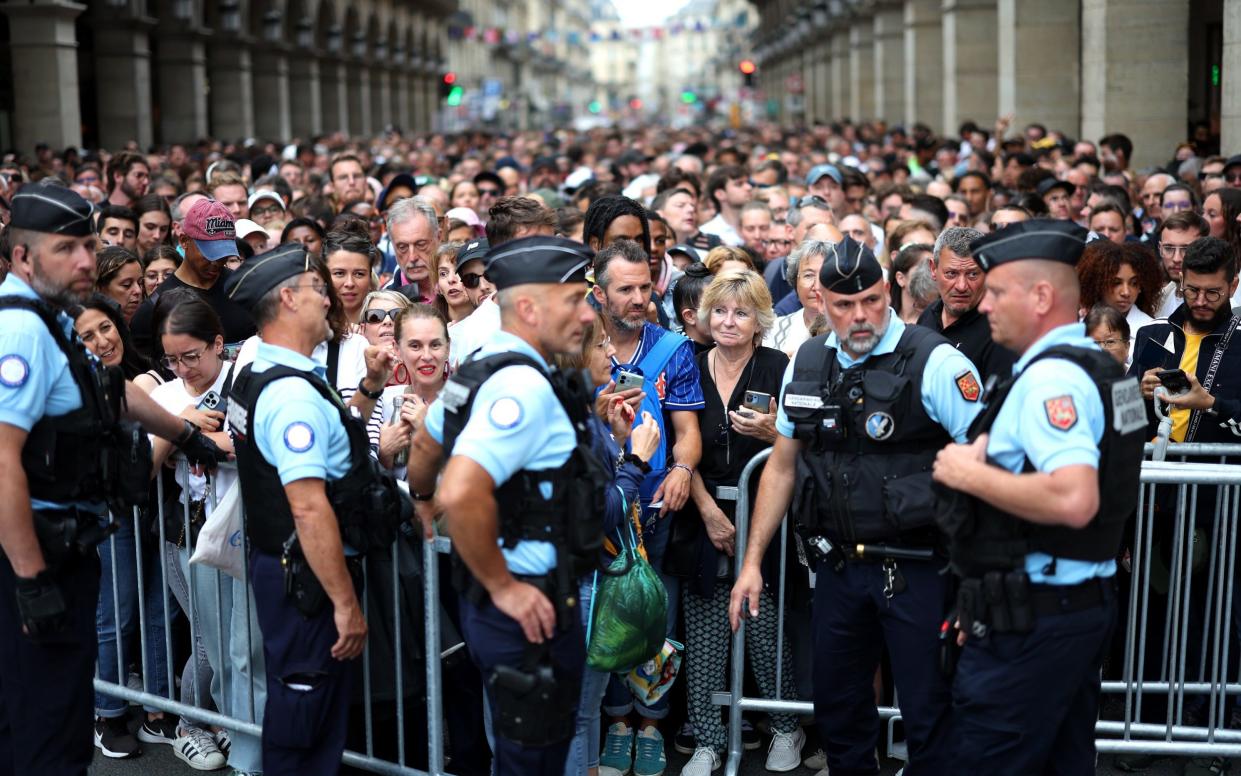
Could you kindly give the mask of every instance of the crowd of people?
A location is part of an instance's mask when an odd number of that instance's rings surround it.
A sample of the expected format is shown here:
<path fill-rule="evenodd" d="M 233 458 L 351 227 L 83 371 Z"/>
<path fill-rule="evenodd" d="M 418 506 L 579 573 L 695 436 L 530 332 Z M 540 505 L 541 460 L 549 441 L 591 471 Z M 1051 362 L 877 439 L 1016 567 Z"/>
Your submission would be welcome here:
<path fill-rule="evenodd" d="M 950 610 L 962 614 L 930 554 L 946 558 L 930 512 L 931 478 L 969 492 L 970 429 L 986 389 L 1031 366 L 1034 342 L 995 294 L 1022 259 L 1042 258 L 1052 290 L 1031 292 L 1022 314 L 1066 313 L 1056 344 L 1081 347 L 1085 336 L 1139 382 L 1146 403 L 1176 369 L 1189 387 L 1165 392 L 1176 441 L 1237 441 L 1241 424 L 1241 363 L 1231 339 L 1241 241 L 1241 159 L 1182 142 L 1161 167 L 1132 169 L 1133 145 L 1123 134 L 1082 141 L 1034 124 L 1015 134 L 1002 122 L 989 130 L 967 122 L 953 137 L 878 124 L 715 131 L 704 129 L 402 136 L 395 132 L 364 142 L 332 136 L 294 144 L 205 142 L 148 149 L 8 155 L 0 165 L 1 296 L 41 294 L 71 318 L 76 340 L 176 423 L 150 437 L 151 484 L 137 520 L 113 504 L 95 552 L 103 569 L 88 640 L 100 679 L 264 725 L 262 739 L 144 705 L 135 724 L 124 701 L 100 692 L 93 697 L 94 745 L 108 758 L 138 757 L 145 745 L 167 744 L 192 768 L 238 773 L 333 773 L 343 747 L 396 759 L 399 717 L 412 763 L 425 756 L 420 654 L 422 526 L 407 519 L 396 532 L 397 553 L 367 553 L 367 587 L 353 596 L 349 540 L 339 567 L 325 565 L 300 510 L 323 496 L 296 492 L 298 479 L 345 481 L 361 456 L 406 488 L 423 523 L 451 536 L 463 561 L 442 599 L 445 629 L 463 634 L 466 651 L 445 662 L 450 771 L 469 776 L 493 772 L 662 776 L 670 747 L 689 756 L 682 776 L 707 776 L 722 765 L 727 723 L 711 694 L 725 687 L 731 627 L 746 619 L 747 670 L 763 696 L 816 700 L 816 721 L 785 713 L 742 719 L 745 749 L 765 748 L 770 772 L 877 773 L 878 706 L 898 688 L 913 774 L 952 773 L 957 739 L 991 747 L 976 718 L 950 723 L 950 686 L 926 651 Z M 582 667 L 598 576 L 585 572 L 538 603 L 518 604 L 490 584 L 480 548 L 498 534 L 466 519 L 472 503 L 522 472 L 559 467 L 578 436 L 605 462 L 606 508 L 590 518 L 616 555 L 631 524 L 668 597 L 665 634 L 681 665 L 674 692 L 644 697 L 620 676 Z M 526 745 L 497 702 L 493 665 L 523 658 L 498 652 L 505 626 L 550 649 L 552 662 L 579 661 L 565 734 L 550 747 Z M 253 530 L 253 585 L 189 561 L 217 500 L 239 488 L 254 522 L 255 482 L 283 489 L 304 553 Z M 799 388 L 892 354 L 917 365 L 859 420 L 860 447 L 834 449 L 822 405 L 796 404 Z M 774 452 L 755 509 L 755 531 L 772 530 L 790 506 L 802 535 L 784 548 L 764 537 L 738 558 L 735 516 L 741 470 L 766 449 Z M 1046 402 L 1047 445 L 1075 449 L 1068 435 L 1093 427 L 1095 457 L 1060 455 L 1100 470 L 1093 388 L 1104 366 Z M 921 555 L 884 557 L 864 583 L 833 571 L 833 503 L 854 497 L 848 539 L 903 542 Z M 38 367 L 13 329 L 0 333 L 0 427 L 32 428 L 15 413 Z M 30 234 L 72 235 L 95 259 L 70 286 L 50 287 Z M 898 468 L 907 492 L 850 493 L 850 468 L 835 485 L 816 468 L 852 455 Z M 282 561 L 310 566 L 330 604 L 296 622 L 279 614 L 288 579 L 273 593 Z M 1030 725 L 1028 773 L 1093 757 L 1092 734 L 1066 745 L 1057 725 Z M 370 644 L 370 706 L 331 670 L 297 660 L 299 638 L 349 665 Z M 528 536 L 507 535 L 502 502 L 499 537 L 513 577 L 554 575 Z M 530 377 L 530 366 L 586 375 L 590 417 L 556 415 L 572 388 Z M 21 740 L 9 718 L 13 763 L 49 762 L 22 750 L 54 748 L 71 760 L 83 745 L 65 734 Z M 175 465 L 190 434 L 237 458 L 239 469 Z M 1102 620 L 1076 648 L 1097 677 L 1111 632 Z M 1091 565 L 1060 555 L 1073 583 L 1115 575 L 1115 552 Z M 268 370 L 314 373 L 336 391 L 333 405 L 305 379 L 258 377 Z M 913 521 L 887 532 L 862 530 L 871 508 Z M 454 417 L 461 404 L 485 408 L 493 437 Z M 1031 578 L 1035 585 L 1058 584 L 1055 551 Z M 1004 234 L 1047 248 L 1010 256 Z M 1017 446 L 1015 472 L 1048 462 Z M 776 600 L 784 600 L 785 639 L 776 640 Z M 792 503 L 769 496 L 787 473 Z M 1078 675 L 1061 705 L 1078 711 Z M 558 309 L 549 289 L 559 282 L 571 293 Z M 279 380 L 280 407 L 259 392 Z M 300 456 L 318 446 L 331 449 L 321 463 Z M 836 348 L 839 367 L 807 346 Z M 506 621 L 488 621 L 488 596 Z M 3 627 L 29 625 L 25 608 Z M 9 587 L 29 575 L 12 564 Z M 468 454 L 477 472 L 453 464 Z"/>

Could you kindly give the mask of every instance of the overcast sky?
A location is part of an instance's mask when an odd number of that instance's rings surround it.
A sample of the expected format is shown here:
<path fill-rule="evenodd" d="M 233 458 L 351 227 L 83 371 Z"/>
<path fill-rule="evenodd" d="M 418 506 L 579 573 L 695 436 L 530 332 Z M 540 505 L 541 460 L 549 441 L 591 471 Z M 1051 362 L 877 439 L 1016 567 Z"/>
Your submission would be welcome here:
<path fill-rule="evenodd" d="M 685 5 L 688 0 L 612 0 L 622 21 L 629 26 L 643 26 L 659 24 Z"/>

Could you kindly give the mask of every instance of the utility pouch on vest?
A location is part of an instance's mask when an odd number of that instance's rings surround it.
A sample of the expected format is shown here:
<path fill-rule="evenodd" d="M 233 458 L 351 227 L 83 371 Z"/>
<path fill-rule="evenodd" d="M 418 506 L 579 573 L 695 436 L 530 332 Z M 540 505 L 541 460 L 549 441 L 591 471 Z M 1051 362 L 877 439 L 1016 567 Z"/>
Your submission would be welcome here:
<path fill-rule="evenodd" d="M 135 508 L 143 509 L 149 507 L 152 473 L 152 446 L 149 437 L 139 424 L 129 421 L 119 421 L 117 432 L 118 443 L 116 459 L 118 464 L 115 473 L 115 507 L 119 507 L 118 512 L 128 512 Z"/>
<path fill-rule="evenodd" d="M 101 525 L 98 517 L 92 514 L 66 510 L 61 511 L 35 510 L 32 514 L 36 537 L 48 568 L 55 570 L 71 559 L 82 557 L 94 552 L 95 548 L 119 528 L 117 523 L 111 522 Z"/>
<path fill-rule="evenodd" d="M 302 553 L 296 532 L 284 543 L 281 559 L 286 597 L 292 600 L 299 613 L 308 619 L 318 616 L 324 612 L 330 603 L 327 593 Z M 358 555 L 345 558 L 347 567 L 356 590 L 361 574 L 361 559 Z"/>
<path fill-rule="evenodd" d="M 883 486 L 883 499 L 887 517 L 895 530 L 901 532 L 930 525 L 935 522 L 937 501 L 933 486 L 931 470 L 901 476 L 885 476 Z"/>
<path fill-rule="evenodd" d="M 580 699 L 580 681 L 556 676 L 545 646 L 527 645 L 527 658 L 521 668 L 500 665 L 494 669 L 489 679 L 495 701 L 495 725 L 497 734 L 521 746 L 544 747 L 571 739 L 575 731 L 577 706 Z"/>

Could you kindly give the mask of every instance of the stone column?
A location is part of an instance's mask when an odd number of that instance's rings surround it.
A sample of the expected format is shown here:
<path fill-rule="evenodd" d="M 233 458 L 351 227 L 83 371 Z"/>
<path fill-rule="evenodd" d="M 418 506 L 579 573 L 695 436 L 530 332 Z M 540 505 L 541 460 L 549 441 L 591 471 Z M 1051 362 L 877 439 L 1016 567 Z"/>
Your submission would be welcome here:
<path fill-rule="evenodd" d="M 848 116 L 851 110 L 850 93 L 850 45 L 848 28 L 841 27 L 834 30 L 831 37 L 831 58 L 832 111 L 834 120 L 840 120 Z"/>
<path fill-rule="evenodd" d="M 1000 115 L 1014 114 L 1013 128 L 1019 128 L 1032 121 L 1043 123 L 1050 129 L 1060 129 L 1072 137 L 1078 137 L 1080 126 L 1080 60 L 1078 46 L 1065 44 L 1079 36 L 1079 0 L 1042 0 L 1035 6 L 1016 0 L 998 0 L 997 11 L 998 43 L 998 111 Z"/>
<path fill-rule="evenodd" d="M 177 20 L 161 20 L 161 26 L 157 29 L 158 41 L 156 52 L 160 111 L 159 128 L 160 140 L 165 143 L 188 143 L 209 136 L 207 99 L 207 60 L 203 33 L 197 31 L 183 32 L 188 23 Z M 177 24 L 177 30 L 171 29 L 171 24 Z M 163 23 L 170 23 L 166 32 Z"/>
<path fill-rule="evenodd" d="M 407 59 L 404 50 L 398 50 L 394 55 L 395 66 L 391 74 L 391 88 L 394 119 L 404 134 L 408 134 L 414 131 L 411 119 L 411 103 L 409 91 L 409 71 Z"/>
<path fill-rule="evenodd" d="M 371 99 L 372 127 L 375 132 L 381 131 L 386 125 L 395 123 L 395 115 L 392 107 L 390 71 L 386 59 L 376 61 L 371 68 Z"/>
<path fill-rule="evenodd" d="M 808 126 L 813 125 L 815 116 L 821 112 L 818 105 L 815 62 L 816 48 L 812 42 L 808 42 L 800 55 L 800 71 L 802 78 L 803 90 L 802 95 L 803 99 L 804 123 Z"/>
<path fill-rule="evenodd" d="M 208 48 L 209 112 L 212 136 L 224 140 L 234 140 L 254 136 L 253 92 L 251 56 L 249 47 L 238 38 L 215 39 Z"/>
<path fill-rule="evenodd" d="M 43 142 L 54 148 L 80 146 L 82 142 L 75 19 L 87 7 L 76 3 L 56 0 L 31 4 L 3 3 L 0 8 L 9 18 L 14 98 L 14 144 L 23 151 L 32 152 L 36 144 Z"/>
<path fill-rule="evenodd" d="M 991 126 L 997 115 L 997 69 L 998 61 L 996 0 L 944 0 L 942 29 L 943 35 L 943 133 L 955 134 L 960 123 L 969 118 L 982 126 Z"/>
<path fill-rule="evenodd" d="M 288 54 L 278 43 L 267 41 L 253 51 L 253 85 L 255 112 L 255 130 L 262 139 L 284 142 L 292 135 L 291 121 L 290 68 Z"/>
<path fill-rule="evenodd" d="M 1082 137 L 1096 140 L 1110 132 L 1124 132 L 1134 143 L 1134 158 L 1130 160 L 1130 169 L 1166 162 L 1176 142 L 1185 138 L 1187 120 L 1188 62 L 1188 5 L 1184 3 L 1150 3 L 1137 0 L 1082 0 L 1081 62 Z M 1223 89 L 1226 110 L 1237 103 L 1227 95 L 1238 87 L 1235 83 Z M 1236 14 L 1235 2 L 1225 2 L 1225 17 Z M 1225 154 L 1232 150 L 1224 145 Z"/>
<path fill-rule="evenodd" d="M 873 32 L 874 22 L 868 18 L 856 19 L 849 29 L 850 57 L 850 103 L 849 114 L 856 122 L 875 118 L 875 70 Z"/>
<path fill-rule="evenodd" d="M 815 87 L 818 94 L 816 103 L 818 107 L 818 115 L 814 117 L 820 122 L 829 122 L 835 118 L 833 111 L 833 91 L 831 75 L 831 63 L 832 59 L 830 37 L 826 32 L 821 31 L 815 34 L 820 39 L 815 49 Z"/>
<path fill-rule="evenodd" d="M 103 18 L 102 14 L 93 20 L 95 57 L 95 85 L 100 146 L 107 148 L 120 148 L 130 141 L 136 141 L 140 148 L 149 148 L 153 140 L 151 113 L 152 102 L 149 33 L 155 20 L 131 18 Z"/>
<path fill-rule="evenodd" d="M 874 20 L 874 70 L 875 116 L 891 125 L 904 122 L 905 91 L 904 82 L 906 76 L 904 62 L 905 50 L 903 8 L 899 5 L 884 5 L 877 8 Z"/>
<path fill-rule="evenodd" d="M 1223 11 L 1223 45 L 1221 69 L 1221 95 L 1222 99 L 1221 114 L 1221 147 L 1230 151 L 1241 147 L 1241 0 L 1225 0 Z"/>
<path fill-rule="evenodd" d="M 311 51 L 300 49 L 295 51 L 289 61 L 289 86 L 291 126 L 292 134 L 302 137 L 307 137 L 319 134 L 324 130 L 324 119 L 323 86 L 321 80 L 320 61 Z"/>
<path fill-rule="evenodd" d="M 906 0 L 904 8 L 904 121 L 909 127 L 918 122 L 925 123 L 938 130 L 943 114 L 943 35 L 941 27 L 940 0 Z"/>
<path fill-rule="evenodd" d="M 345 89 L 347 100 L 348 122 L 351 135 L 369 137 L 372 133 L 370 74 L 369 65 L 360 61 L 352 61 L 345 66 L 348 77 Z"/>
<path fill-rule="evenodd" d="M 319 68 L 320 74 L 320 98 L 322 113 L 322 130 L 326 132 L 344 131 L 347 135 L 352 128 L 349 114 L 346 90 L 347 78 L 347 67 L 339 57 L 329 56 L 320 60 Z"/>

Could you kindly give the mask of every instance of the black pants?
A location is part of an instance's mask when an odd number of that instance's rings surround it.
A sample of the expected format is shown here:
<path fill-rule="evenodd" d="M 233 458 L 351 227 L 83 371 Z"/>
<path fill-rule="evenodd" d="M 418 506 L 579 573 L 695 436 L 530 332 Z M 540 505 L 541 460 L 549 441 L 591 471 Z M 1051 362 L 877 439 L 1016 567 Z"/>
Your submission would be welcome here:
<path fill-rule="evenodd" d="M 93 755 L 93 679 L 97 655 L 96 616 L 100 584 L 99 558 L 92 552 L 86 557 L 74 557 L 58 574 L 67 609 L 67 624 L 61 632 L 37 644 L 22 634 L 15 596 L 15 576 L 7 559 L 0 556 L 0 776 L 85 776 Z"/>
<path fill-rule="evenodd" d="M 251 555 L 250 571 L 258 619 L 262 633 L 267 680 L 267 695 L 262 736 L 263 771 L 266 776 L 296 776 L 338 773 L 344 749 L 353 683 L 361 660 L 339 661 L 329 653 L 338 638 L 331 604 L 313 618 L 303 616 L 285 594 L 283 573 L 278 557 L 255 551 Z"/>
<path fill-rule="evenodd" d="M 1095 774 L 1096 758 L 1094 739 L 1100 688 L 1100 669 L 1116 619 L 1115 595 L 1109 595 L 1104 603 L 1085 610 L 1037 617 L 1034 629 L 1028 634 L 996 633 L 967 642 L 959 660 L 954 687 L 953 728 L 957 745 L 955 773 L 1001 773 L 1013 776 L 1086 776 Z"/>

